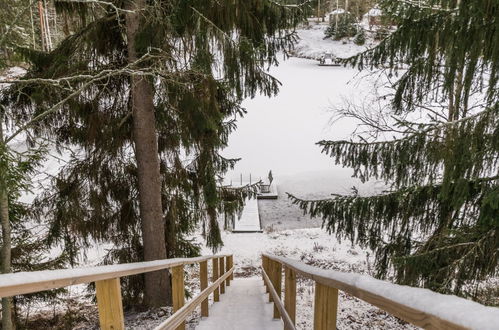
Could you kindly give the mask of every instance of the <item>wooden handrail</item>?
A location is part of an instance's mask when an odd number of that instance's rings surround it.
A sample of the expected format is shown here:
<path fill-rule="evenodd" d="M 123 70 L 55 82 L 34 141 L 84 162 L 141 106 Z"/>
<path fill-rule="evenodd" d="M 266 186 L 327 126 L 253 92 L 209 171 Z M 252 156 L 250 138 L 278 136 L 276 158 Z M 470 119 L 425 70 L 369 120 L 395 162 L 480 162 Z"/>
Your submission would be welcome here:
<path fill-rule="evenodd" d="M 173 281 L 174 301 L 174 307 L 175 313 L 166 321 L 161 324 L 157 329 L 182 329 L 186 317 L 200 304 L 207 301 L 207 297 L 214 291 L 218 292 L 220 285 L 229 279 L 233 275 L 232 255 L 203 256 L 205 257 L 169 259 L 145 262 L 93 267 L 30 272 L 23 272 L 0 275 L 0 297 L 7 297 L 64 287 L 72 285 L 95 282 L 100 324 L 100 329 L 112 329 L 117 330 L 124 329 L 124 319 L 121 298 L 120 281 L 121 277 L 172 268 L 173 276 L 177 281 Z M 217 261 L 214 265 L 213 273 L 218 274 L 223 273 L 221 277 L 217 277 L 215 281 L 195 298 L 184 306 L 184 275 L 183 266 L 197 263 L 204 264 L 200 277 L 205 276 L 202 280 L 203 285 L 208 283 L 207 262 L 212 259 Z M 227 265 L 232 265 L 230 269 L 218 269 L 218 260 L 224 260 L 227 259 Z M 207 306 L 205 302 L 205 311 L 207 315 Z"/>
<path fill-rule="evenodd" d="M 273 301 L 275 305 L 279 311 L 284 324 L 286 330 L 294 330 L 296 329 L 293 321 L 290 316 L 286 310 L 284 305 L 276 290 L 273 285 L 273 284 L 268 275 L 263 267 L 261 268 L 264 281 L 269 290 L 270 295 L 272 295 Z"/>
<path fill-rule="evenodd" d="M 226 257 L 229 255 L 217 255 L 192 258 L 181 258 L 113 265 L 68 269 L 42 271 L 13 273 L 0 275 L 0 298 L 36 292 L 69 286 L 79 284 L 89 283 L 109 279 L 133 275 L 165 269 L 172 268 L 176 266 L 193 264 L 214 258 Z"/>
<path fill-rule="evenodd" d="M 233 267 L 228 271 L 226 272 L 219 278 L 207 288 L 205 289 L 187 304 L 185 305 L 171 316 L 165 321 L 156 327 L 155 330 L 174 329 L 181 324 L 192 311 L 201 304 L 202 301 L 204 300 L 212 293 L 233 273 L 234 267 Z"/>
<path fill-rule="evenodd" d="M 261 258 L 267 258 L 267 263 L 276 262 L 304 277 L 308 278 L 325 287 L 338 289 L 380 308 L 391 314 L 417 326 L 427 329 L 496 329 L 499 325 L 499 309 L 481 305 L 475 302 L 454 296 L 440 294 L 426 289 L 415 288 L 393 284 L 385 281 L 377 280 L 369 276 L 322 269 L 307 265 L 299 261 L 264 253 Z"/>

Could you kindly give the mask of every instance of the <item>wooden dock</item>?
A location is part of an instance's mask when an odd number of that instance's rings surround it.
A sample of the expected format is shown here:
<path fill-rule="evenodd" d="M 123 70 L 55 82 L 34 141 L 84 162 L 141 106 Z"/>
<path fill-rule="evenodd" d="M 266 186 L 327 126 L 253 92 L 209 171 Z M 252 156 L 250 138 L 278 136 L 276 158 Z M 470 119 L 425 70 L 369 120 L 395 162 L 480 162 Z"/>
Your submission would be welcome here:
<path fill-rule="evenodd" d="M 258 201 L 255 197 L 247 200 L 240 218 L 236 218 L 234 221 L 233 232 L 262 232 L 258 206 Z"/>

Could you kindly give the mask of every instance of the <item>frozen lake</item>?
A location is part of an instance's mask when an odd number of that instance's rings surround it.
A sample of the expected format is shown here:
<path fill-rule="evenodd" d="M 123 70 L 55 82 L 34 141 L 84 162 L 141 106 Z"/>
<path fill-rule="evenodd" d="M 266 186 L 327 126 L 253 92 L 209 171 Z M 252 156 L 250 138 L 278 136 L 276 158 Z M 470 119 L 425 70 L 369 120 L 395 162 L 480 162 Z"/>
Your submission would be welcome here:
<path fill-rule="evenodd" d="M 271 70 L 271 74 L 281 81 L 282 85 L 279 93 L 276 97 L 270 98 L 259 96 L 244 101 L 243 105 L 248 111 L 247 115 L 239 120 L 237 130 L 231 135 L 228 148 L 224 150 L 223 155 L 232 158 L 242 158 L 234 170 L 227 174 L 227 178 L 238 182 L 241 172 L 246 180 L 250 173 L 255 181 L 259 178 L 266 179 L 269 171 L 285 185 L 291 181 L 298 192 L 330 192 L 332 185 L 336 185 L 336 192 L 343 192 L 351 187 L 354 181 L 350 177 L 353 171 L 335 166 L 328 156 L 321 154 L 321 150 L 315 143 L 322 139 L 344 139 L 349 137 L 356 124 L 345 120 L 331 125 L 331 106 L 342 104 L 344 98 L 353 98 L 363 94 L 359 91 L 369 89 L 370 84 L 355 69 L 340 67 L 319 67 L 317 61 L 297 58 L 290 58 Z"/>

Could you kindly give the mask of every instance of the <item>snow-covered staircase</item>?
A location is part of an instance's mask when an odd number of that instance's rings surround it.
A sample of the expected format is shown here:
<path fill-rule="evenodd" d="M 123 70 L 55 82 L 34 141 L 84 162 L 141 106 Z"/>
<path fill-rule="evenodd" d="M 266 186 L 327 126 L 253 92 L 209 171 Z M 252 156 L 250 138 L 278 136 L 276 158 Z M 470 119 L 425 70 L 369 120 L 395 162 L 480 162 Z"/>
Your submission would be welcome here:
<path fill-rule="evenodd" d="M 219 330 L 223 329 L 228 330 L 281 330 L 283 327 L 283 322 L 279 319 L 273 319 L 273 304 L 268 302 L 265 292 L 265 287 L 261 278 L 236 278 L 226 289 L 225 294 L 220 296 L 220 302 L 212 305 L 210 309 L 210 316 L 202 319 L 196 329 L 203 330 Z"/>

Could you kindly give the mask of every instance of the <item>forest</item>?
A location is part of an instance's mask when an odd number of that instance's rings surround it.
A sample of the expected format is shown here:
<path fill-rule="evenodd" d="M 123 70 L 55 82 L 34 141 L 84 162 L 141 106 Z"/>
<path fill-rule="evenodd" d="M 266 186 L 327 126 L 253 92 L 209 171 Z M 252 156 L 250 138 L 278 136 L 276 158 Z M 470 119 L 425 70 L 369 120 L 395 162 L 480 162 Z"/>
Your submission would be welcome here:
<path fill-rule="evenodd" d="M 313 266 L 327 265 L 327 269 L 360 273 L 401 285 L 428 289 L 438 293 L 457 296 L 488 306 L 499 307 L 499 2 L 495 0 L 157 0 L 7 0 L 0 7 L 0 166 L 1 274 L 32 272 L 141 262 L 224 253 L 234 254 L 236 277 L 259 276 L 259 258 L 243 256 L 252 251 L 297 257 Z M 76 296 L 70 287 L 2 298 L 2 329 L 91 329 L 94 321 L 82 321 L 96 286 L 84 285 Z M 136 313 L 172 306 L 172 272 L 165 269 L 120 279 L 124 310 Z M 338 182 L 327 186 L 289 182 L 306 171 L 322 170 L 322 164 L 344 180 L 346 189 L 338 190 Z M 237 234 L 232 225 L 244 217 L 252 200 L 257 200 L 261 230 L 258 234 Z M 275 175 L 276 202 L 259 200 L 267 180 L 271 188 Z M 348 251 L 347 269 L 337 264 L 335 249 Z M 288 235 L 295 241 L 288 248 L 276 242 Z M 328 118 L 314 115 L 315 108 L 328 108 Z M 305 251 L 309 237 L 318 237 L 310 252 Z M 236 173 L 256 171 L 248 182 Z M 393 321 L 393 329 L 405 329 L 406 324 Z M 317 132 L 328 123 L 331 135 Z M 352 89 L 350 97 L 340 96 L 342 89 Z M 194 288 L 188 287 L 185 296 L 190 300 Z M 316 182 L 329 180 L 325 171 Z M 290 93 L 287 88 L 299 82 L 299 86 Z M 340 323 L 342 328 L 354 328 L 350 323 Z M 377 327 L 364 323 L 359 329 Z M 302 328 L 312 327 L 309 319 Z M 309 120 L 320 123 L 308 127 Z"/>

